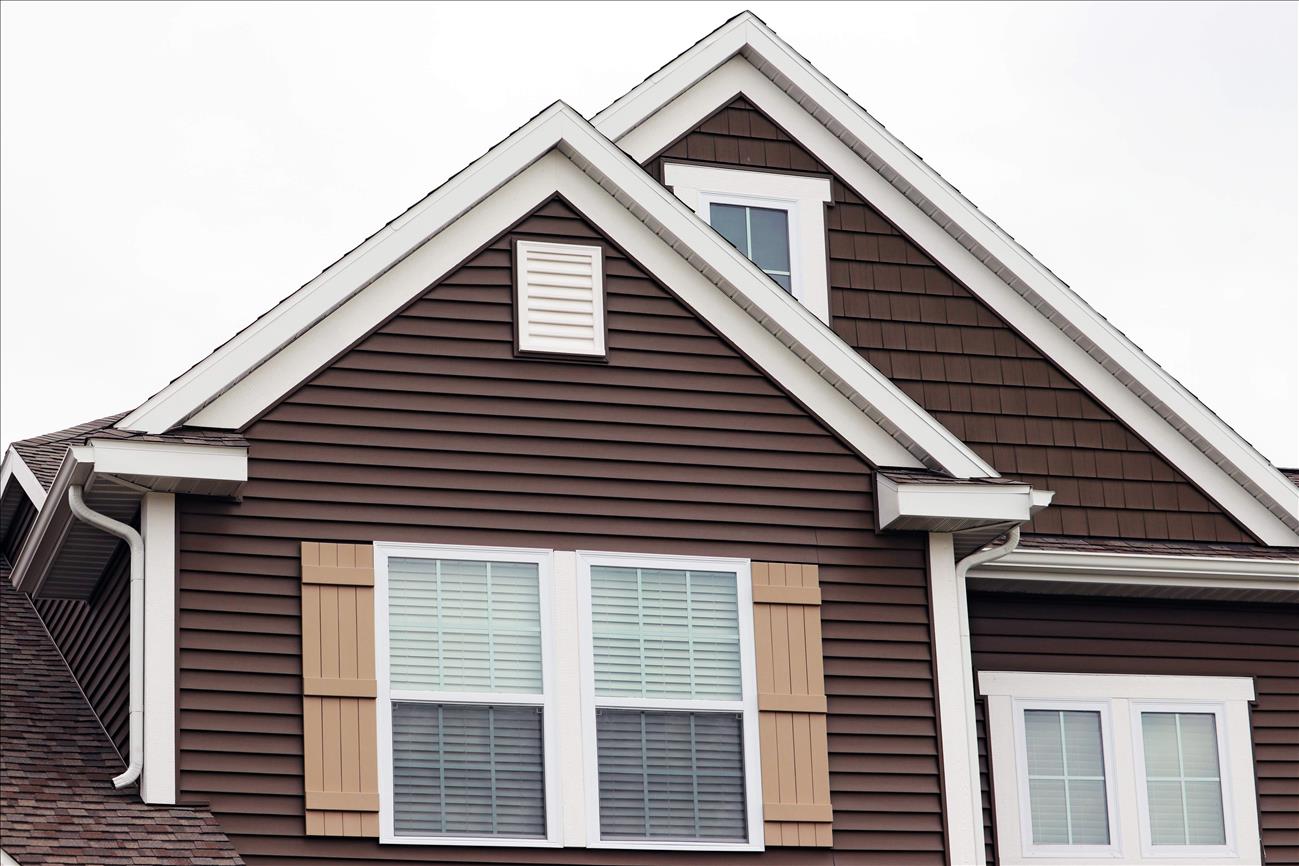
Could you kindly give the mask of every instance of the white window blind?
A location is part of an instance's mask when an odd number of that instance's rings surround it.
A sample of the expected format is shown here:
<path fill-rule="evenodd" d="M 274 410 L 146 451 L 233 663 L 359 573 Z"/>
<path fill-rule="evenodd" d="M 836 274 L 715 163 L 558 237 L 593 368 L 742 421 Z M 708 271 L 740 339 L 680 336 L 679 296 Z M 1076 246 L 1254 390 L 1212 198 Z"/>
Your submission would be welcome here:
<path fill-rule="evenodd" d="M 1100 713 L 1093 711 L 1030 709 L 1024 711 L 1024 727 L 1033 843 L 1045 845 L 1105 845 L 1109 843 L 1108 814 Z"/>
<path fill-rule="evenodd" d="M 1141 716 L 1151 844 L 1156 845 L 1222 845 L 1226 842 L 1216 720 L 1214 713 L 1142 712 Z"/>
<path fill-rule="evenodd" d="M 593 566 L 591 573 L 596 694 L 650 697 L 739 699 L 741 694 L 736 575 L 731 573 L 648 568 Z"/>
<path fill-rule="evenodd" d="M 590 246 L 520 241 L 515 246 L 516 318 L 518 348 L 522 351 L 574 355 L 604 356 L 605 352 L 605 324 L 602 249 L 598 246 Z"/>

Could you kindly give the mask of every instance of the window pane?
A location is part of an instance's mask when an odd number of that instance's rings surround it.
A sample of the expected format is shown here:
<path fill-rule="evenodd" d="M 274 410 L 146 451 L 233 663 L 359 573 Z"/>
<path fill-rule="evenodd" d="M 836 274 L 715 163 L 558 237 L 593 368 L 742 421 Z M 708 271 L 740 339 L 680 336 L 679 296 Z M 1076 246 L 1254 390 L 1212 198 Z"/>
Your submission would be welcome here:
<path fill-rule="evenodd" d="M 1225 845 L 1225 831 L 1215 716 L 1210 713 L 1167 713 L 1147 712 L 1141 714 L 1151 841 L 1154 845 Z"/>
<path fill-rule="evenodd" d="M 389 560 L 389 613 L 391 684 L 395 689 L 539 693 L 542 687 L 541 666 L 539 572 L 536 563 L 523 563 L 393 558 Z"/>
<path fill-rule="evenodd" d="M 1066 710 L 1025 710 L 1024 719 L 1033 843 L 1047 845 L 1104 845 L 1109 843 L 1107 794 L 1099 712 Z"/>
<path fill-rule="evenodd" d="M 399 836 L 465 835 L 472 836 L 542 837 L 546 836 L 542 726 L 542 711 L 535 707 L 448 705 L 406 702 L 393 702 L 393 751 L 394 831 Z"/>
<path fill-rule="evenodd" d="M 786 274 L 777 274 L 768 272 L 768 275 L 786 291 L 792 293 L 792 284 L 790 275 Z"/>
<path fill-rule="evenodd" d="M 747 836 L 742 731 L 741 718 L 737 714 L 666 712 L 600 709 L 597 713 L 597 735 L 601 838 L 606 839 L 744 840 Z"/>
<path fill-rule="evenodd" d="M 746 208 L 740 206 L 719 204 L 710 204 L 710 225 L 745 255 L 750 256 L 748 240 L 748 229 L 746 223 Z"/>
<path fill-rule="evenodd" d="M 749 209 L 750 233 L 752 248 L 750 257 L 761 268 L 768 271 L 788 272 L 790 268 L 790 259 L 788 213 L 784 210 L 754 207 Z"/>
<path fill-rule="evenodd" d="M 735 573 L 593 566 L 591 572 L 596 694 L 614 696 L 739 699 L 741 695 L 737 589 Z"/>

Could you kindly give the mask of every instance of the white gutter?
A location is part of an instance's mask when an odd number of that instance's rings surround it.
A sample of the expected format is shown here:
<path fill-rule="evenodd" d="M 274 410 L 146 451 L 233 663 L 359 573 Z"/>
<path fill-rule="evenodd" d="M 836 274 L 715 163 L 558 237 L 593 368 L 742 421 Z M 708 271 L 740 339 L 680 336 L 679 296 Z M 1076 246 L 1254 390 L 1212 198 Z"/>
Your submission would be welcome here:
<path fill-rule="evenodd" d="M 130 547 L 129 696 L 129 763 L 125 771 L 113 779 L 115 788 L 123 788 L 140 778 L 143 760 L 144 660 L 144 542 L 140 533 L 130 526 L 92 510 L 84 503 L 82 484 L 68 486 L 68 503 L 74 516 L 87 524 L 125 540 Z"/>

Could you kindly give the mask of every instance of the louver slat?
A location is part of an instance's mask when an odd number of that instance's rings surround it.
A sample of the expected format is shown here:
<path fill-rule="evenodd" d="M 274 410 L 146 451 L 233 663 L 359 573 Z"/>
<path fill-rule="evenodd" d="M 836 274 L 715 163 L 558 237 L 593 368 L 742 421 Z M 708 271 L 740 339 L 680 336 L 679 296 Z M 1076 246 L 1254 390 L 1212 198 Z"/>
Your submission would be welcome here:
<path fill-rule="evenodd" d="M 605 353 L 605 336 L 602 251 L 600 247 L 518 241 L 515 246 L 516 312 L 517 343 L 519 351 L 602 357 Z"/>

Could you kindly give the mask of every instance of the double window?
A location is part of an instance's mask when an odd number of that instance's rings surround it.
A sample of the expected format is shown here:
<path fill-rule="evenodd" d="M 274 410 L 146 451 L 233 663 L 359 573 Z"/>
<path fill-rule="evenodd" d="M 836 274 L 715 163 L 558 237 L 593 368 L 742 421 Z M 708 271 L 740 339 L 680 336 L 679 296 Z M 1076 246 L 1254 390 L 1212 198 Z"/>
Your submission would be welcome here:
<path fill-rule="evenodd" d="M 986 672 L 979 677 L 987 702 L 1001 858 L 1005 863 L 1162 862 L 1258 863 L 1257 824 L 1247 705 L 1253 696 L 1251 680 L 1232 678 L 1109 676 Z"/>
<path fill-rule="evenodd" d="M 532 550 L 377 544 L 376 555 L 382 837 L 387 841 L 435 844 L 574 845 L 633 848 L 746 849 L 761 848 L 751 597 L 748 561 Z"/>

